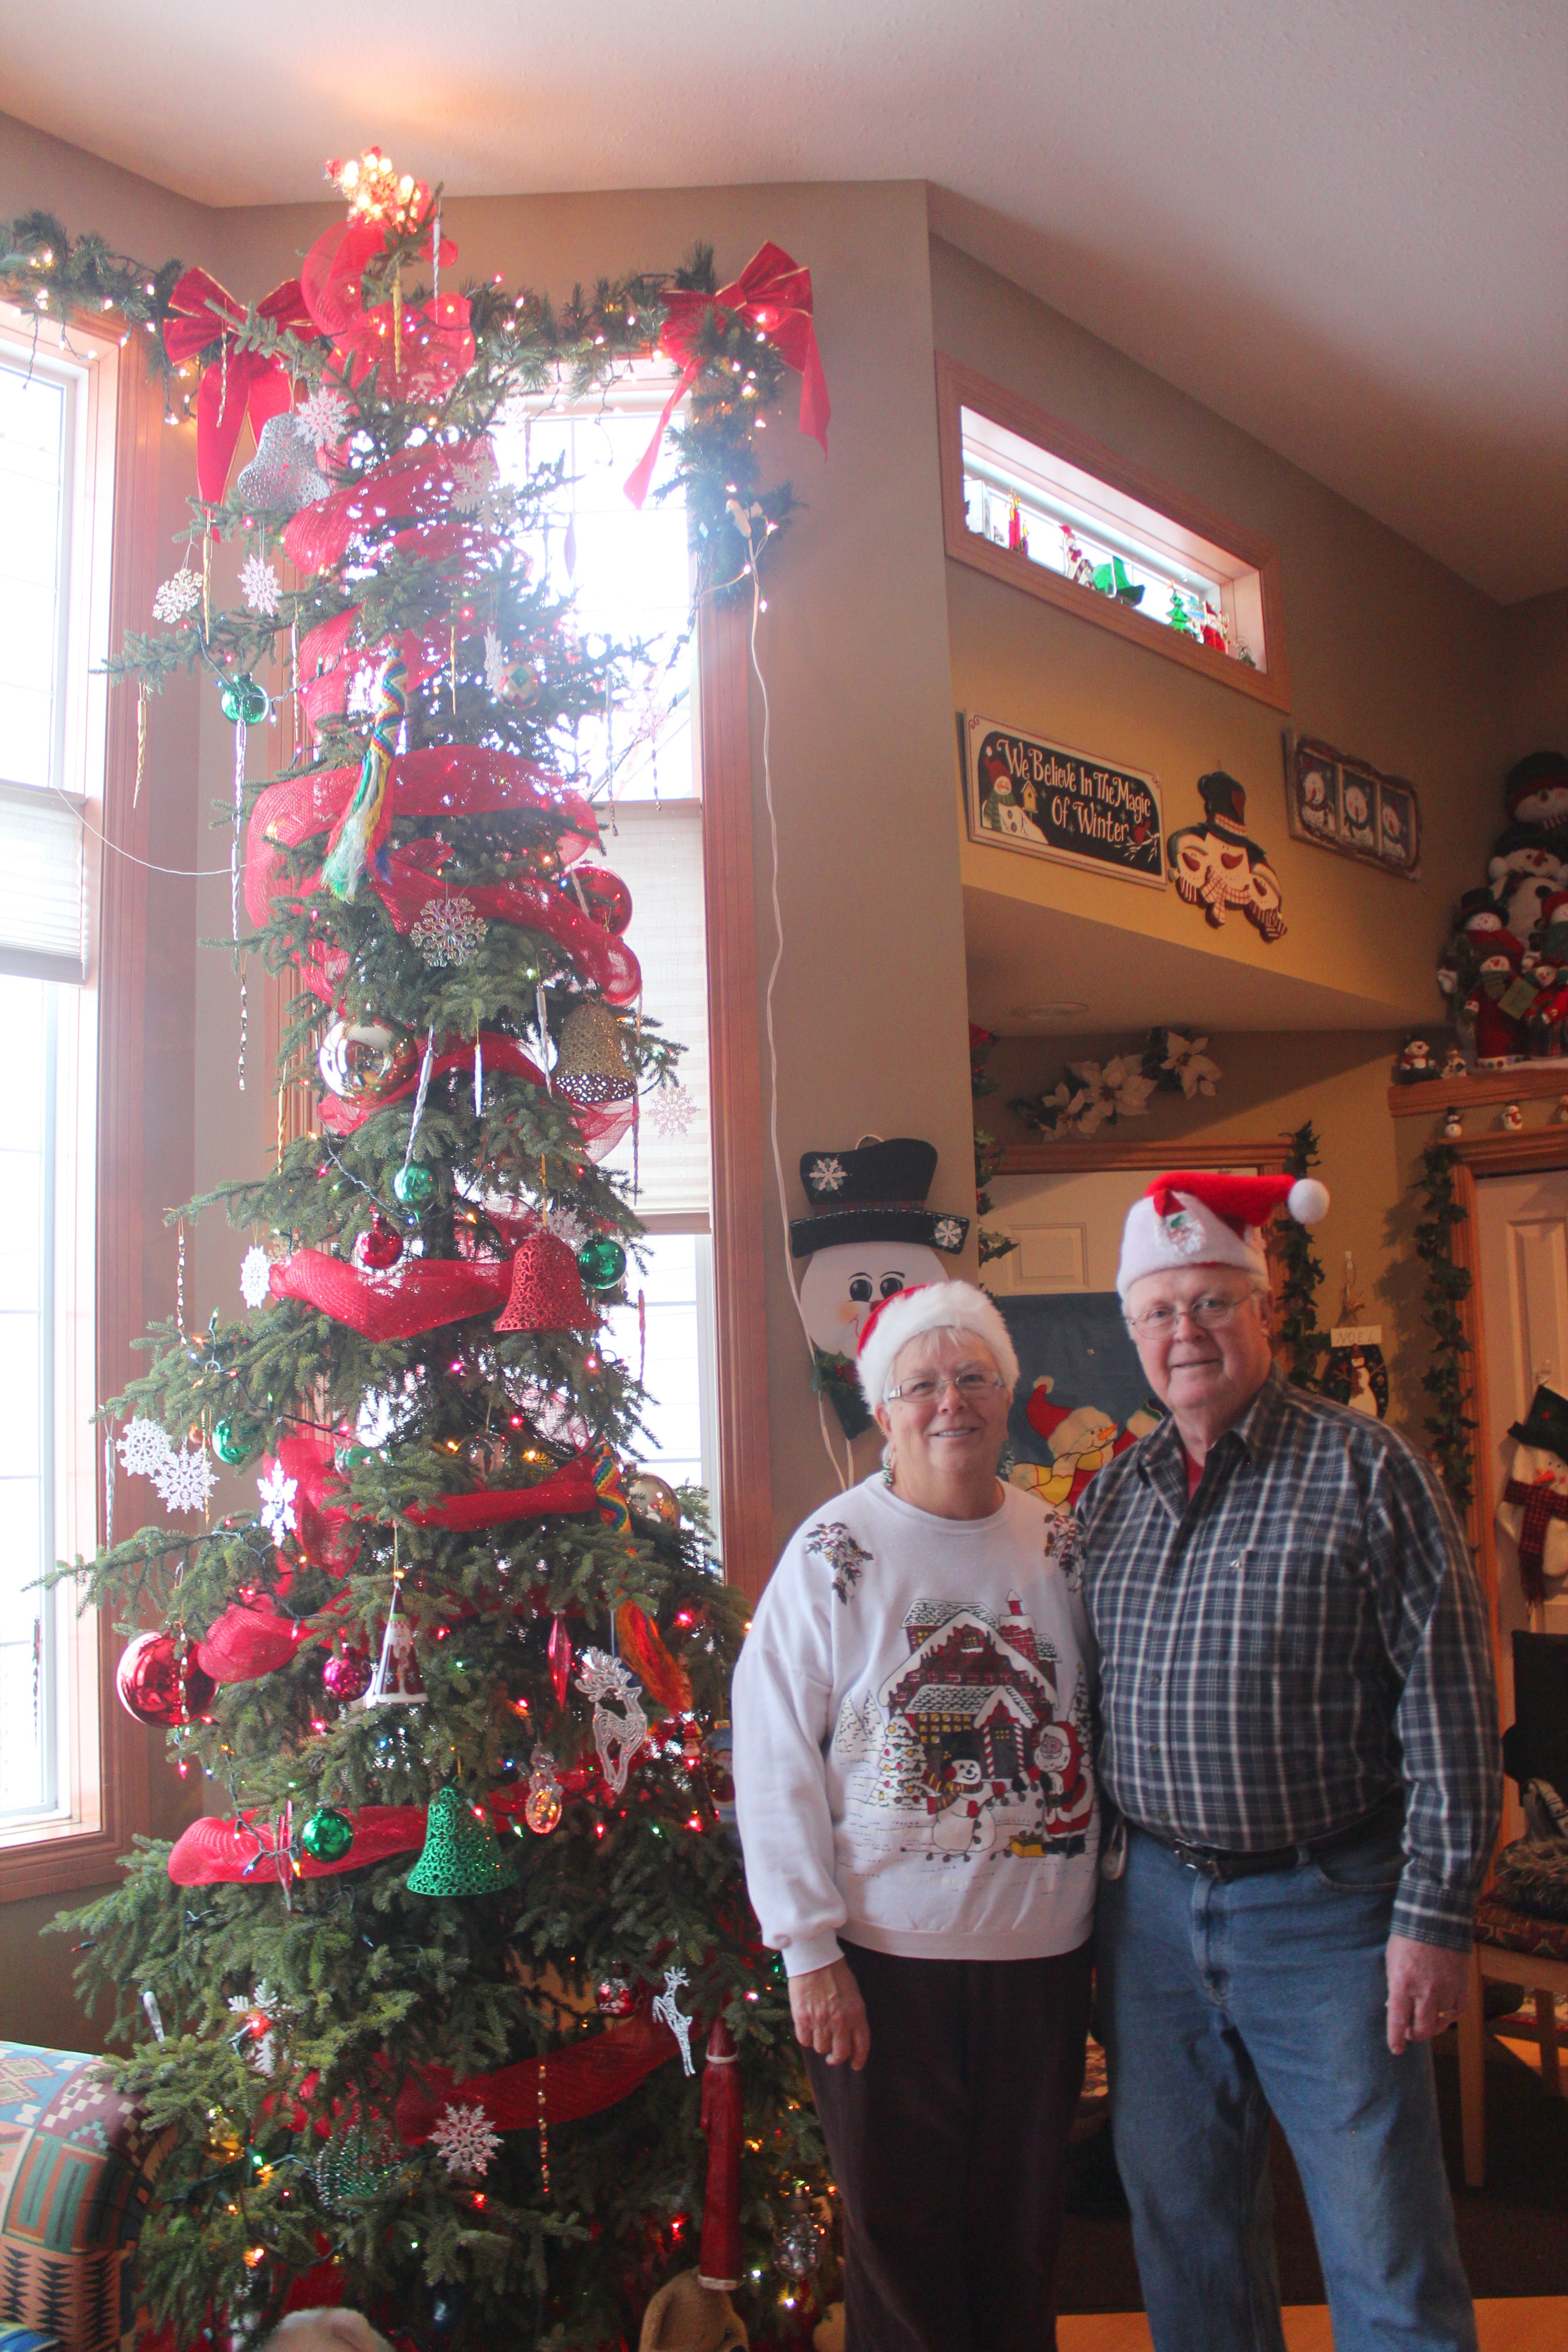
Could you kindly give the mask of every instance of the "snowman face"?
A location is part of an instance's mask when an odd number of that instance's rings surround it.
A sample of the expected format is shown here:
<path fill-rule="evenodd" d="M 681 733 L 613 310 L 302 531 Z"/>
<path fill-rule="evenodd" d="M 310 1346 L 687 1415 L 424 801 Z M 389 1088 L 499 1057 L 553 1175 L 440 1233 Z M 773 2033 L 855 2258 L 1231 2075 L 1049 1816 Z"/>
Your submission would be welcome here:
<path fill-rule="evenodd" d="M 841 1244 L 814 1253 L 799 1282 L 802 1310 L 812 1342 L 826 1353 L 854 1357 L 868 1317 L 887 1298 L 904 1289 L 947 1279 L 947 1270 L 938 1252 L 922 1245 L 893 1242 Z"/>
<path fill-rule="evenodd" d="M 1479 970 L 1484 974 L 1507 973 L 1511 968 L 1510 957 L 1502 953 L 1494 953 L 1482 958 Z"/>
<path fill-rule="evenodd" d="M 1260 861 L 1251 866 L 1246 901 L 1247 911 L 1256 918 L 1277 915 L 1281 906 L 1282 893 L 1278 878 L 1269 866 Z"/>
<path fill-rule="evenodd" d="M 1514 815 L 1516 823 L 1539 824 L 1553 827 L 1568 823 L 1568 782 L 1553 782 L 1542 783 L 1521 796 L 1515 805 Z"/>
<path fill-rule="evenodd" d="M 1370 813 L 1368 795 L 1363 786 L 1347 782 L 1344 787 L 1344 805 L 1347 815 L 1355 824 L 1363 826 L 1367 824 Z"/>
<path fill-rule="evenodd" d="M 952 1782 L 955 1791 L 960 1797 L 972 1795 L 980 1789 L 983 1777 L 980 1764 L 972 1758 L 961 1758 L 954 1760 L 951 1771 Z"/>
<path fill-rule="evenodd" d="M 1403 834 L 1399 811 L 1391 804 L 1385 804 L 1382 810 L 1382 828 L 1385 841 L 1392 846 L 1402 846 Z"/>
<path fill-rule="evenodd" d="M 1502 928 L 1502 918 L 1494 910 L 1480 910 L 1470 915 L 1466 919 L 1463 928 L 1467 934 L 1473 937 L 1482 934 L 1500 931 Z"/>

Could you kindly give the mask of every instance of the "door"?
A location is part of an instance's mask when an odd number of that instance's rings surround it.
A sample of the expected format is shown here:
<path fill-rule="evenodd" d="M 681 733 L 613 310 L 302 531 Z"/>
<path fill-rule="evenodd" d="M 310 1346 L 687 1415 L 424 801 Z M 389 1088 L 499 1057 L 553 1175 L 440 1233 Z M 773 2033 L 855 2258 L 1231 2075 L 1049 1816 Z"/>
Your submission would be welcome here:
<path fill-rule="evenodd" d="M 1487 1425 L 1480 1433 L 1495 1507 L 1514 1466 L 1515 1442 L 1509 1434 L 1510 1424 L 1525 1421 L 1536 1389 L 1542 1384 L 1568 1396 L 1568 1169 L 1480 1180 L 1477 1183 L 1482 1328 L 1485 1337 L 1488 1385 Z M 1517 1551 L 1511 1533 L 1493 1527 L 1504 1671 L 1508 1670 L 1513 1631 L 1529 1629 L 1531 1620 L 1520 1579 Z M 1568 1633 L 1568 1590 L 1551 1592 L 1542 1629 Z"/>

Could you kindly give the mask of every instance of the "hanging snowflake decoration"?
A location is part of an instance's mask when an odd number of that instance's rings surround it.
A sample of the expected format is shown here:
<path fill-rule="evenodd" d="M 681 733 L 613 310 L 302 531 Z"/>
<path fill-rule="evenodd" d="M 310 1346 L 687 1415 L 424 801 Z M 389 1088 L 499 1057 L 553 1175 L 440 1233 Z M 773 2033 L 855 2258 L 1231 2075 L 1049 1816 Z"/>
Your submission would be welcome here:
<path fill-rule="evenodd" d="M 677 1082 L 658 1087 L 647 1098 L 648 1118 L 657 1135 L 666 1139 L 679 1139 L 689 1131 L 698 1117 L 698 1106 L 691 1093 Z"/>
<path fill-rule="evenodd" d="M 239 567 L 238 583 L 245 604 L 249 610 L 264 617 L 274 617 L 278 613 L 280 592 L 280 584 L 276 568 L 258 551 L 253 551 Z"/>
<path fill-rule="evenodd" d="M 262 2074 L 270 2077 L 277 2070 L 279 2060 L 280 2028 L 285 2019 L 295 2012 L 286 2004 L 278 2001 L 268 1982 L 264 1979 L 258 1981 L 253 1998 L 239 1995 L 228 1996 L 227 2006 L 240 2022 L 240 2028 L 248 2037 L 245 2052 Z"/>
<path fill-rule="evenodd" d="M 427 965 L 433 968 L 447 966 L 460 967 L 469 960 L 484 938 L 488 927 L 470 899 L 460 893 L 426 901 L 418 920 L 412 926 L 411 937 Z"/>
<path fill-rule="evenodd" d="M 588 1229 L 580 1217 L 569 1208 L 557 1208 L 549 1212 L 542 1220 L 543 1230 L 561 1241 L 575 1254 L 588 1238 Z"/>
<path fill-rule="evenodd" d="M 171 1451 L 151 1474 L 165 1509 L 179 1514 L 197 1512 L 205 1508 L 216 1484 L 216 1474 L 206 1456 L 205 1444 Z"/>
<path fill-rule="evenodd" d="M 454 487 L 451 502 L 454 512 L 470 516 L 483 524 L 492 524 L 501 520 L 510 501 L 500 482 L 499 469 L 492 449 L 484 443 L 471 460 L 458 462 L 453 468 Z"/>
<path fill-rule="evenodd" d="M 159 586 L 153 598 L 153 612 L 155 620 L 171 625 L 180 621 L 200 602 L 202 592 L 201 574 L 185 566 Z"/>
<path fill-rule="evenodd" d="M 280 1465 L 275 1464 L 270 1473 L 257 1482 L 261 1505 L 259 1517 L 276 1544 L 281 1544 L 286 1535 L 294 1531 L 297 1524 L 294 1502 L 298 1488 L 298 1480 L 286 1475 Z"/>
<path fill-rule="evenodd" d="M 481 2105 L 447 2103 L 429 2136 L 439 2150 L 447 2168 L 452 2175 L 484 2174 L 502 2143 Z"/>
<path fill-rule="evenodd" d="M 173 1449 L 168 1435 L 161 1425 L 146 1416 L 136 1415 L 127 1424 L 119 1437 L 120 1458 L 125 1473 L 132 1475 L 151 1476 L 172 1456 Z"/>
<path fill-rule="evenodd" d="M 295 413 L 296 430 L 303 437 L 308 438 L 318 450 L 334 445 L 342 438 L 352 404 L 341 392 L 323 386 L 310 393 L 300 404 Z"/>
<path fill-rule="evenodd" d="M 509 684 L 510 669 L 498 631 L 492 627 L 486 627 L 483 639 L 484 681 L 486 691 L 497 698 L 504 698 Z"/>
<path fill-rule="evenodd" d="M 268 1304 L 270 1296 L 269 1280 L 272 1262 L 266 1249 L 254 1244 L 246 1253 L 240 1267 L 239 1285 L 246 1305 L 254 1311 Z"/>

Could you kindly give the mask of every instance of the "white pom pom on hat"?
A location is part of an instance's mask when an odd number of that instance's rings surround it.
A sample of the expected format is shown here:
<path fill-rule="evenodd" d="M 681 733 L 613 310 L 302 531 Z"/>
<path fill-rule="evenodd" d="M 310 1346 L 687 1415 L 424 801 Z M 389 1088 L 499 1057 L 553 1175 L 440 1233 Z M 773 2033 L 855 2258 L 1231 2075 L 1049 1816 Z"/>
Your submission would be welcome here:
<path fill-rule="evenodd" d="M 1282 1175 L 1251 1176 L 1206 1171 L 1177 1171 L 1156 1178 L 1127 1214 L 1116 1287 L 1124 1300 L 1132 1284 L 1152 1273 L 1198 1265 L 1229 1265 L 1266 1278 L 1268 1269 L 1260 1232 L 1269 1216 L 1282 1205 L 1298 1223 L 1314 1223 L 1325 1216 L 1331 1202 L 1327 1189 L 1315 1179 Z"/>
<path fill-rule="evenodd" d="M 884 1401 L 897 1356 L 910 1340 L 938 1328 L 959 1328 L 980 1339 L 988 1348 L 1007 1387 L 1016 1388 L 1020 1368 L 1008 1328 L 994 1300 L 980 1286 L 957 1280 L 910 1286 L 884 1300 L 868 1318 L 858 1345 L 857 1371 L 867 1408 L 874 1412 Z"/>

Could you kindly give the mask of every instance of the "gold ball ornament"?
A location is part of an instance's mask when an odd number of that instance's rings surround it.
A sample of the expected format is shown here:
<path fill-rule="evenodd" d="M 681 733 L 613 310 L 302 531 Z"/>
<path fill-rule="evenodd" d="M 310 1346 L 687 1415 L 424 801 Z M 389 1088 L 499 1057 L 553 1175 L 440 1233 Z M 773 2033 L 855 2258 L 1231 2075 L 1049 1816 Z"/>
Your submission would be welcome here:
<path fill-rule="evenodd" d="M 323 1038 L 318 1058 L 322 1083 L 339 1098 L 356 1105 L 370 1106 L 383 1100 L 413 1076 L 418 1059 L 418 1042 L 406 1032 L 368 1018 L 358 1021 L 341 1020 L 332 1024 Z"/>
<path fill-rule="evenodd" d="M 645 1521 L 672 1528 L 679 1528 L 682 1510 L 674 1490 L 664 1479 L 647 1470 L 639 1470 L 627 1481 L 626 1491 L 627 1504 L 634 1516 Z"/>

